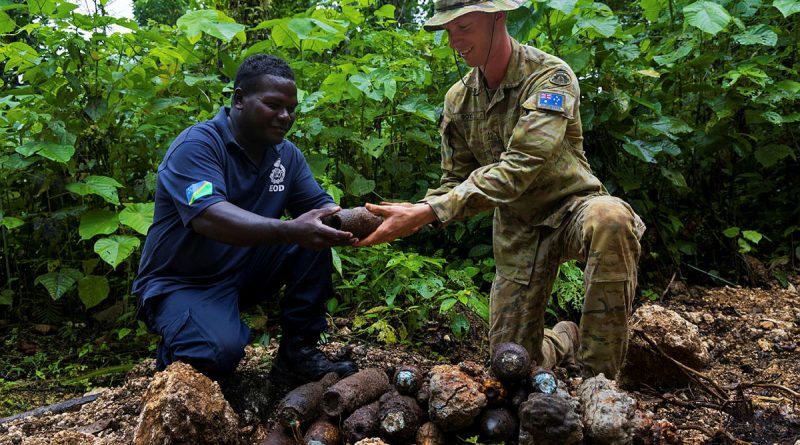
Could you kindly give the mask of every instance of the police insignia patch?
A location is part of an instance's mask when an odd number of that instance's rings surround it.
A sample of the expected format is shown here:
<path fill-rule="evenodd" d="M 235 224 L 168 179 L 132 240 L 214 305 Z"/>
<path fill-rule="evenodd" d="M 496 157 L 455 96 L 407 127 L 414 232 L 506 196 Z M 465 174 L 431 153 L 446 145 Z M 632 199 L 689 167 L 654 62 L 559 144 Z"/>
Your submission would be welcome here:
<path fill-rule="evenodd" d="M 537 101 L 537 107 L 545 109 L 557 111 L 564 112 L 564 95 L 552 92 L 542 91 L 544 92 L 540 92 Z"/>
<path fill-rule="evenodd" d="M 571 80 L 570 76 L 566 70 L 558 69 L 549 80 L 552 83 L 559 86 L 565 86 L 570 84 Z"/>

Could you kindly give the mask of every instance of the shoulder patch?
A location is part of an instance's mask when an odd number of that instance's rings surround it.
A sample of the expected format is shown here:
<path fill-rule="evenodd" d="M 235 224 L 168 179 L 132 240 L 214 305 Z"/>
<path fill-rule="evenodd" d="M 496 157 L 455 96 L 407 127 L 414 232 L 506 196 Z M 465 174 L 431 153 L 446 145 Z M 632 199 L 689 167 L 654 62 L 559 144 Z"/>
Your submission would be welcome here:
<path fill-rule="evenodd" d="M 565 86 L 571 84 L 571 78 L 568 72 L 563 69 L 559 69 L 552 75 L 550 79 L 549 78 L 550 83 L 560 86 Z"/>
<path fill-rule="evenodd" d="M 200 181 L 195 183 L 188 186 L 185 190 L 188 204 L 191 205 L 205 197 L 213 194 L 213 184 L 208 181 Z"/>
<path fill-rule="evenodd" d="M 543 91 L 538 93 L 538 97 L 536 103 L 538 108 L 546 109 L 563 112 L 565 111 L 564 104 L 564 95 L 559 93 Z"/>

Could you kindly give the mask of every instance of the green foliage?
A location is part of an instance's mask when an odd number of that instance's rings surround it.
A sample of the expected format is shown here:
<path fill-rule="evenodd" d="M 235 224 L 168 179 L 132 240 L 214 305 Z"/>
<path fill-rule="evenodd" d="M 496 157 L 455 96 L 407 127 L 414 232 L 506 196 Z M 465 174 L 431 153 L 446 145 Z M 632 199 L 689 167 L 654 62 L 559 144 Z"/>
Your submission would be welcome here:
<path fill-rule="evenodd" d="M 559 270 L 551 292 L 551 298 L 548 302 L 547 312 L 557 318 L 579 319 L 584 299 L 583 271 L 574 260 L 563 263 L 559 266 Z"/>
<path fill-rule="evenodd" d="M 368 248 L 354 249 L 339 249 L 335 263 L 340 274 L 336 287 L 340 295 L 328 302 L 328 310 L 333 313 L 347 309 L 354 309 L 357 314 L 352 325 L 357 331 L 375 335 L 377 339 L 388 344 L 410 341 L 414 333 L 437 314 L 448 318 L 453 335 L 460 338 L 470 327 L 469 319 L 464 315 L 463 310 L 469 310 L 485 321 L 488 321 L 488 297 L 480 291 L 472 280 L 481 270 L 475 267 L 468 267 L 461 269 L 445 269 L 443 259 L 424 256 L 413 252 L 405 252 L 382 245 Z"/>
<path fill-rule="evenodd" d="M 159 24 L 174 25 L 179 17 L 181 17 L 189 8 L 189 0 L 133 0 L 133 13 L 139 25 L 144 26 L 151 20 Z"/>

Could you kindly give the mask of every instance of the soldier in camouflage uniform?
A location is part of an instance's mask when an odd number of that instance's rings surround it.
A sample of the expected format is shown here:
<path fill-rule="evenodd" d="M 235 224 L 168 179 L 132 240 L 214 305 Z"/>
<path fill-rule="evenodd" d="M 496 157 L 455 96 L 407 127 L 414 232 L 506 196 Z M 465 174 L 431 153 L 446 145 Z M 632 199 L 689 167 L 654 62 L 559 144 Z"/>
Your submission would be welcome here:
<path fill-rule="evenodd" d="M 436 14 L 424 25 L 428 31 L 443 29 L 448 33 L 450 45 L 474 69 L 452 87 L 446 95 L 440 130 L 442 137 L 442 176 L 439 188 L 429 190 L 420 204 L 367 204 L 368 208 L 386 219 L 378 230 L 356 245 L 378 244 L 415 232 L 425 223 L 444 224 L 494 208 L 493 241 L 497 272 L 490 296 L 490 345 L 513 341 L 525 346 L 537 362 L 548 368 L 566 362 L 582 364 L 585 376 L 602 372 L 612 379 L 620 368 L 627 350 L 627 323 L 637 282 L 637 265 L 644 224 L 627 203 L 609 195 L 592 172 L 583 152 L 579 106 L 580 96 L 578 80 L 566 62 L 530 46 L 521 45 L 507 34 L 506 11 L 519 7 L 524 0 L 436 0 Z M 572 322 L 561 322 L 552 330 L 544 328 L 545 310 L 560 263 L 572 258 L 585 262 L 585 301 L 579 328 Z"/>

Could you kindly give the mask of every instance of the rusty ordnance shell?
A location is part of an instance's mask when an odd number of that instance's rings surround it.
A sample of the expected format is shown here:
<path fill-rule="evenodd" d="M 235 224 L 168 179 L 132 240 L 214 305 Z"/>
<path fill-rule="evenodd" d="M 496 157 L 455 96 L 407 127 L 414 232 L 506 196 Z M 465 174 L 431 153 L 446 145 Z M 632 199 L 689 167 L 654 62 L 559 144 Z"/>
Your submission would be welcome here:
<path fill-rule="evenodd" d="M 427 407 L 429 402 L 430 396 L 430 389 L 429 382 L 425 381 L 422 385 L 418 391 L 416 395 L 416 399 L 418 403 L 423 409 L 425 411 L 427 411 Z"/>
<path fill-rule="evenodd" d="M 519 381 L 525 379 L 528 375 L 531 365 L 530 355 L 524 347 L 516 343 L 508 342 L 497 345 L 494 352 L 491 363 L 491 371 L 500 379 L 507 382 Z"/>
<path fill-rule="evenodd" d="M 506 441 L 515 437 L 518 435 L 518 421 L 511 411 L 505 407 L 487 409 L 481 416 L 479 422 L 482 438 L 492 441 Z"/>
<path fill-rule="evenodd" d="M 258 443 L 258 445 L 296 445 L 296 443 L 290 432 L 281 426 L 277 425 L 272 431 L 271 430 L 263 440 Z"/>
<path fill-rule="evenodd" d="M 519 406 L 519 420 L 520 424 L 519 445 L 576 445 L 581 443 L 583 438 L 583 425 L 577 412 L 578 402 L 562 389 L 553 394 L 537 393 L 531 393 L 526 401 Z"/>
<path fill-rule="evenodd" d="M 529 380 L 530 388 L 533 392 L 537 392 L 551 394 L 555 393 L 558 387 L 558 381 L 553 372 L 546 368 L 540 367 L 536 367 L 531 370 L 531 374 Z"/>
<path fill-rule="evenodd" d="M 411 397 L 395 393 L 396 394 L 381 397 L 379 415 L 381 436 L 393 442 L 400 441 L 402 442 L 414 439 L 423 419 L 423 413 L 416 400 Z"/>
<path fill-rule="evenodd" d="M 413 396 L 416 395 L 422 385 L 423 379 L 422 372 L 417 367 L 409 365 L 404 365 L 397 368 L 394 373 L 392 381 L 395 388 L 400 394 Z"/>
<path fill-rule="evenodd" d="M 321 407 L 324 393 L 332 385 L 337 382 L 339 378 L 337 374 L 332 372 L 327 374 L 317 382 L 312 382 L 302 385 L 287 393 L 279 405 L 278 413 L 278 421 L 286 428 L 290 428 L 296 425 L 303 428 L 318 418 L 322 411 Z"/>
<path fill-rule="evenodd" d="M 341 434 L 337 426 L 326 420 L 317 420 L 309 427 L 304 436 L 305 445 L 339 445 L 341 442 Z"/>
<path fill-rule="evenodd" d="M 441 429 L 432 422 L 427 422 L 421 426 L 416 436 L 416 445 L 446 445 L 446 439 Z"/>
<path fill-rule="evenodd" d="M 379 412 L 380 404 L 376 401 L 363 406 L 357 409 L 344 421 L 343 428 L 344 435 L 348 443 L 354 443 L 366 438 L 378 436 L 379 432 Z"/>
<path fill-rule="evenodd" d="M 361 239 L 365 238 L 377 229 L 383 221 L 383 218 L 370 212 L 364 207 L 356 207 L 348 209 L 343 209 L 332 215 L 324 217 L 321 219 L 324 224 L 339 230 L 352 233 L 354 237 Z"/>
<path fill-rule="evenodd" d="M 383 370 L 375 368 L 368 368 L 358 372 L 339 381 L 329 388 L 323 395 L 323 409 L 326 414 L 334 418 L 351 413 L 357 408 L 376 400 L 390 388 L 389 378 Z"/>
<path fill-rule="evenodd" d="M 480 385 L 469 377 L 456 366 L 448 365 L 438 365 L 431 370 L 430 387 L 430 398 L 428 406 L 429 419 L 444 431 L 453 431 L 470 426 L 478 416 L 487 403 L 485 395 L 480 391 Z"/>
<path fill-rule="evenodd" d="M 481 390 L 487 398 L 487 406 L 497 406 L 503 404 L 507 400 L 508 392 L 501 381 L 491 377 L 486 377 L 481 382 Z"/>
<path fill-rule="evenodd" d="M 525 385 L 521 385 L 515 387 L 509 391 L 509 403 L 516 411 L 522 403 L 527 399 L 530 392 Z"/>

